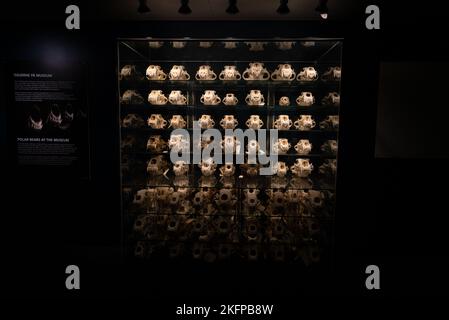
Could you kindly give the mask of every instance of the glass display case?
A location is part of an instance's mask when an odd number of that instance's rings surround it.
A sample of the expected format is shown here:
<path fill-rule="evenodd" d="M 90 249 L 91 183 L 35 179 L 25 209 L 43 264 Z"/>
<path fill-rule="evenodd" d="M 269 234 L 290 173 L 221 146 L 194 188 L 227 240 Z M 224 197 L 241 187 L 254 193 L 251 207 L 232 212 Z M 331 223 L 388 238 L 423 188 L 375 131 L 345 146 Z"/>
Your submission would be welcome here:
<path fill-rule="evenodd" d="M 126 256 L 147 259 L 195 259 L 208 262 L 234 260 L 296 262 L 311 266 L 331 256 L 335 209 L 342 45 L 342 39 L 274 39 L 270 40 L 236 39 L 148 39 L 119 39 L 118 44 L 118 84 L 120 109 L 123 239 Z"/>

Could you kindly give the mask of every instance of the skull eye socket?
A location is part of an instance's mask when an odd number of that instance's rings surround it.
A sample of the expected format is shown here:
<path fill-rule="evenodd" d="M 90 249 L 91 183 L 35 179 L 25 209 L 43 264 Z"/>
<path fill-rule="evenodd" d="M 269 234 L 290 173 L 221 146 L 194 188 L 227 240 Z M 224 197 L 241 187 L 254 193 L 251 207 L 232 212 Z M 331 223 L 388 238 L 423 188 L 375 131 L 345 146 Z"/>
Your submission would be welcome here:
<path fill-rule="evenodd" d="M 157 163 L 156 159 L 151 159 L 150 163 L 152 164 L 156 164 Z"/>
<path fill-rule="evenodd" d="M 136 200 L 140 201 L 142 197 L 139 195 L 137 195 L 136 198 Z"/>
<path fill-rule="evenodd" d="M 226 194 L 222 194 L 221 196 L 221 200 L 227 200 L 228 199 L 228 195 Z"/>
<path fill-rule="evenodd" d="M 255 201 L 256 200 L 252 198 L 251 200 L 250 198 L 250 203 L 254 203 Z"/>
<path fill-rule="evenodd" d="M 316 197 L 312 200 L 316 203 L 320 203 L 321 201 L 321 199 L 317 197 Z"/>

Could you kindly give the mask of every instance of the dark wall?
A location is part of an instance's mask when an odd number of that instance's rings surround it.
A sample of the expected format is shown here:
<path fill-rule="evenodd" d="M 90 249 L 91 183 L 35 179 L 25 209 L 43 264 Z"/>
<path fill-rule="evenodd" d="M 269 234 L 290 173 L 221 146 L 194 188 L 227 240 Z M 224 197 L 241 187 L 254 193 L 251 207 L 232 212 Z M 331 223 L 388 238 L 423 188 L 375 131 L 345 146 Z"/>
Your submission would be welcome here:
<path fill-rule="evenodd" d="M 377 260 L 383 262 L 388 276 L 386 285 L 394 292 L 426 295 L 444 292 L 444 287 L 449 281 L 444 271 L 449 265 L 446 247 L 446 230 L 443 216 L 439 214 L 445 206 L 446 190 L 444 183 L 449 175 L 447 143 L 449 136 L 445 119 L 449 116 L 448 100 L 444 97 L 448 81 L 446 76 L 449 53 L 449 42 L 445 34 L 447 27 L 447 5 L 424 4 L 420 2 L 413 3 L 402 1 L 383 1 L 382 6 L 382 29 L 379 33 L 378 52 L 381 65 L 377 133 L 376 157 L 374 169 L 373 190 L 369 204 L 374 206 L 377 225 L 376 230 L 377 238 L 372 240 L 371 253 L 377 255 Z M 423 70 L 430 67 L 428 80 Z"/>
<path fill-rule="evenodd" d="M 385 62 L 381 64 L 378 113 L 377 118 L 376 157 L 383 158 L 387 157 L 410 158 L 434 158 L 449 157 L 449 149 L 447 145 L 447 126 L 449 114 L 449 100 L 446 96 L 447 84 L 447 76 L 449 72 L 449 62 L 427 61 L 401 61 Z"/>

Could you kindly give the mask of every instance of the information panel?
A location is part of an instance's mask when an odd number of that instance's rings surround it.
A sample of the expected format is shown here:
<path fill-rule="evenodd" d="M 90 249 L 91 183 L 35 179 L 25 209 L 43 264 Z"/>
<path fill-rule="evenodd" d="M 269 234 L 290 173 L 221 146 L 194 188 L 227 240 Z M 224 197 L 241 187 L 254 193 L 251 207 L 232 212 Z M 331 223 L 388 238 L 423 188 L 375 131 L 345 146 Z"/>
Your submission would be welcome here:
<path fill-rule="evenodd" d="M 11 131 L 16 145 L 17 166 L 37 166 L 52 169 L 82 178 L 89 178 L 89 140 L 86 66 L 80 63 L 69 63 L 62 65 L 45 64 L 34 62 L 17 62 L 10 66 L 9 70 L 10 84 L 12 95 L 10 101 L 10 115 L 16 117 Z"/>

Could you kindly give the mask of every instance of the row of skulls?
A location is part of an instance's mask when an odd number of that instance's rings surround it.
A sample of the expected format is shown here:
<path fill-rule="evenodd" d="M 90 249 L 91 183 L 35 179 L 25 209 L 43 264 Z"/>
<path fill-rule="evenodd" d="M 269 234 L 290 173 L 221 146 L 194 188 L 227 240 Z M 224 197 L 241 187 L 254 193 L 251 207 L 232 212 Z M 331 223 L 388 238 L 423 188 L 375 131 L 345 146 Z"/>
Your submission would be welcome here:
<path fill-rule="evenodd" d="M 231 214 L 235 213 L 237 201 L 239 200 L 243 208 L 248 210 L 253 213 L 261 212 L 266 214 L 279 215 L 288 214 L 290 210 L 297 213 L 300 207 L 300 213 L 317 211 L 334 200 L 334 194 L 329 191 L 286 189 L 288 190 L 276 189 L 266 189 L 264 195 L 259 188 L 250 188 L 242 190 L 243 199 L 234 188 L 198 188 L 198 189 L 183 187 L 158 187 L 138 190 L 135 195 L 132 204 L 139 212 L 156 212 L 169 214 L 174 213 L 182 215 L 194 213 L 209 216 L 226 211 Z"/>
<path fill-rule="evenodd" d="M 169 103 L 172 105 L 187 105 L 188 100 L 181 90 L 172 90 L 168 95 L 164 94 L 162 90 L 151 90 L 148 96 L 148 102 L 153 105 L 165 105 Z M 206 90 L 200 99 L 200 103 L 207 105 L 218 105 L 222 103 L 225 105 L 232 106 L 236 105 L 240 102 L 234 93 L 226 93 L 224 97 L 219 97 L 215 90 Z M 135 90 L 126 90 L 122 95 L 120 100 L 123 105 L 129 104 L 140 105 L 144 104 L 144 99 L 140 93 Z M 245 99 L 246 104 L 250 106 L 261 106 L 265 105 L 265 98 L 260 90 L 256 90 L 252 89 Z M 295 99 L 296 105 L 303 107 L 311 107 L 315 102 L 315 96 L 313 96 L 312 92 L 303 92 Z M 340 95 L 336 92 L 330 92 L 321 99 L 321 104 L 324 106 L 333 106 L 338 107 L 340 104 Z M 277 104 L 282 107 L 290 106 L 291 102 L 289 96 L 281 96 L 278 100 Z"/>
<path fill-rule="evenodd" d="M 277 67 L 271 74 L 262 62 L 251 62 L 247 68 L 241 73 L 236 65 L 225 65 L 221 71 L 217 74 L 210 65 L 199 65 L 195 75 L 195 79 L 201 81 L 212 81 L 218 79 L 226 81 L 233 81 L 242 79 L 247 80 L 258 80 L 291 81 L 295 80 L 305 82 L 312 82 L 319 79 L 318 71 L 312 66 L 303 67 L 296 71 L 291 64 L 286 63 L 277 65 Z M 164 71 L 161 65 L 152 65 L 147 66 L 146 73 L 146 78 L 151 81 L 162 81 L 166 80 L 179 81 L 189 81 L 191 77 L 187 69 L 184 65 L 172 65 L 169 71 Z M 121 80 L 143 80 L 143 77 L 135 65 L 126 65 L 121 68 L 119 78 Z M 339 81 L 341 78 L 341 68 L 337 66 L 327 68 L 320 78 L 324 81 Z"/>
<path fill-rule="evenodd" d="M 168 128 L 179 129 L 187 127 L 187 122 L 181 114 L 172 115 L 172 118 L 167 120 L 159 113 L 151 114 L 146 121 L 139 115 L 134 113 L 129 113 L 121 121 L 122 128 L 143 128 L 145 124 L 154 129 L 163 129 Z M 273 122 L 273 129 L 284 130 L 290 130 L 293 126 L 296 130 L 303 131 L 311 131 L 317 124 L 314 118 L 310 115 L 301 114 L 294 122 L 288 114 L 280 114 Z M 337 131 L 339 128 L 339 115 L 329 115 L 318 123 L 321 130 L 332 131 Z M 231 114 L 227 114 L 220 120 L 219 125 L 224 129 L 234 129 L 238 127 L 239 123 L 237 119 Z M 209 114 L 202 114 L 197 120 L 199 129 L 210 129 L 215 127 L 215 121 Z M 263 122 L 258 115 L 252 115 L 246 120 L 245 125 L 250 129 L 257 130 L 262 128 Z"/>
<path fill-rule="evenodd" d="M 249 261 L 256 261 L 267 260 L 280 262 L 289 261 L 300 261 L 306 266 L 317 263 L 321 260 L 322 251 L 317 244 L 304 244 L 298 247 L 293 247 L 289 245 L 278 244 L 272 245 L 266 245 L 254 244 L 240 245 L 225 243 L 220 243 L 212 244 L 197 242 L 192 243 L 174 242 L 158 242 L 138 241 L 134 247 L 134 255 L 139 258 L 149 258 L 164 255 L 173 259 L 182 258 L 191 258 L 204 261 L 208 263 L 232 259 L 243 259 Z"/>
<path fill-rule="evenodd" d="M 156 242 L 176 241 L 183 242 L 219 243 L 240 244 L 288 244 L 292 246 L 298 246 L 305 242 L 315 242 L 321 239 L 321 229 L 318 220 L 314 218 L 294 217 L 274 217 L 268 218 L 251 216 L 241 217 L 221 215 L 217 216 L 207 216 L 189 217 L 181 215 L 164 215 L 144 214 L 139 216 L 135 219 L 133 227 L 134 233 L 133 238 L 137 240 L 142 240 Z"/>
<path fill-rule="evenodd" d="M 309 159 L 297 158 L 293 164 L 289 166 L 284 161 L 279 161 L 273 164 L 271 168 L 273 173 L 279 177 L 285 177 L 288 173 L 290 171 L 294 177 L 303 178 L 308 178 L 312 173 L 314 169 L 314 165 Z M 151 176 L 166 175 L 170 170 L 169 162 L 165 159 L 163 155 L 158 155 L 150 159 L 147 164 L 147 173 Z M 198 165 L 202 175 L 207 177 L 215 175 L 217 168 L 217 164 L 213 158 L 208 158 L 200 161 Z M 320 166 L 318 169 L 319 173 L 323 175 L 330 175 L 334 176 L 336 174 L 337 166 L 336 159 L 326 159 Z M 186 176 L 191 170 L 192 166 L 185 161 L 181 160 L 177 160 L 171 167 L 172 170 L 175 176 Z M 245 164 L 240 165 L 240 170 L 248 176 L 258 176 L 260 171 L 261 166 L 258 164 L 245 163 Z M 226 163 L 219 167 L 219 176 L 226 177 L 231 177 L 235 175 L 236 167 L 233 163 Z"/>
<path fill-rule="evenodd" d="M 214 175 L 210 176 L 196 176 L 193 171 L 186 175 L 170 177 L 163 175 L 152 176 L 146 177 L 141 175 L 141 167 L 145 165 L 143 161 L 138 162 L 128 161 L 122 165 L 122 169 L 128 176 L 144 178 L 138 181 L 134 180 L 132 182 L 133 187 L 129 185 L 123 187 L 123 198 L 127 204 L 132 202 L 139 185 L 146 185 L 155 188 L 167 188 L 169 185 L 175 188 L 206 188 L 239 189 L 252 189 L 256 188 L 290 190 L 288 189 L 307 190 L 316 188 L 319 186 L 329 190 L 333 188 L 335 180 L 328 175 L 320 177 L 316 177 L 314 180 L 307 178 L 280 176 L 266 176 L 267 179 L 262 179 L 257 175 L 258 171 L 257 166 L 246 164 L 240 166 L 241 171 L 232 176 L 224 176 L 218 177 Z M 124 178 L 124 183 L 131 182 L 129 179 Z M 244 174 L 254 170 L 249 174 L 245 178 Z"/>
<path fill-rule="evenodd" d="M 176 214 L 188 214 L 199 210 L 202 215 L 212 215 L 216 213 L 216 209 L 212 203 L 221 208 L 233 208 L 237 201 L 237 197 L 235 189 L 223 189 L 207 188 L 203 188 L 199 191 L 195 191 L 196 189 L 185 187 L 159 187 L 155 188 L 149 188 L 138 190 L 133 200 L 132 204 L 143 210 L 165 210 L 169 213 L 173 212 L 173 207 Z"/>
<path fill-rule="evenodd" d="M 167 141 L 160 135 L 152 135 L 147 139 L 146 151 L 153 153 L 161 153 L 170 150 L 178 151 L 190 147 L 188 140 L 181 135 L 171 135 Z M 273 151 L 275 151 L 279 154 L 287 154 L 292 147 L 298 155 L 307 155 L 312 152 L 313 146 L 311 142 L 307 139 L 299 139 L 294 146 L 288 138 L 279 138 L 273 145 Z M 234 153 L 242 149 L 239 141 L 234 136 L 226 136 L 219 142 L 219 146 L 226 151 Z M 338 148 L 337 140 L 325 140 L 319 149 L 322 153 L 336 155 Z M 139 145 L 135 136 L 130 135 L 126 135 L 122 140 L 121 146 L 124 151 L 129 150 L 137 149 Z M 203 135 L 201 140 L 198 144 L 203 149 L 214 141 L 210 137 Z M 255 139 L 252 143 L 249 142 L 246 149 L 249 153 L 253 147 L 255 152 L 260 150 L 260 146 Z"/>

